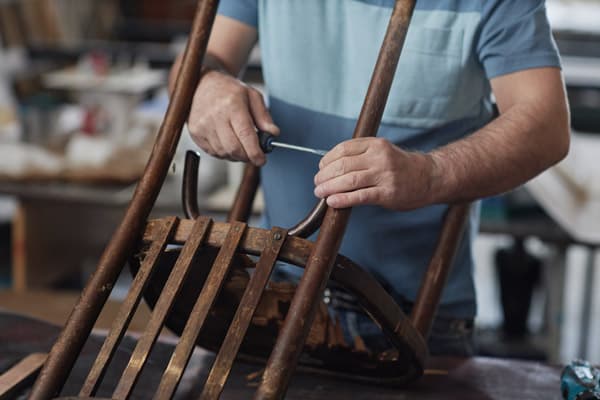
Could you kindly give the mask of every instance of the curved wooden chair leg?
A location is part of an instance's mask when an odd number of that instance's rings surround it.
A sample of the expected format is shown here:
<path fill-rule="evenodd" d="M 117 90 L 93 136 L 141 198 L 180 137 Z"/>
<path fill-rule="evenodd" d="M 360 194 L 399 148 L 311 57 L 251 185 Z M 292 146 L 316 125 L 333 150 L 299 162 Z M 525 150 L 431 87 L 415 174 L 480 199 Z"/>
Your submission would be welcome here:
<path fill-rule="evenodd" d="M 439 236 L 437 244 L 425 274 L 412 311 L 411 318 L 412 324 L 420 333 L 425 338 L 429 337 L 430 330 L 450 271 L 455 257 L 467 225 L 470 209 L 470 204 L 466 203 L 452 206 L 447 211 L 442 229 Z"/>
<path fill-rule="evenodd" d="M 247 163 L 244 168 L 243 176 L 235 197 L 229 214 L 227 220 L 231 222 L 236 221 L 243 222 L 247 222 L 251 214 L 253 203 L 260 181 L 260 169 Z M 200 156 L 194 151 L 186 151 L 182 188 L 182 206 L 184 214 L 188 219 L 197 219 L 200 215 L 200 208 L 198 204 L 198 173 L 200 161 Z"/>
<path fill-rule="evenodd" d="M 198 202 L 198 175 L 200 160 L 199 154 L 193 151 L 186 151 L 182 187 L 182 206 L 184 214 L 188 219 L 194 219 L 198 218 L 200 214 Z"/>
<path fill-rule="evenodd" d="M 326 213 L 328 207 L 325 199 L 321 199 L 317 204 L 303 220 L 290 229 L 288 234 L 291 236 L 295 236 L 303 238 L 307 238 L 308 237 L 318 230 L 322 223 Z"/>
<path fill-rule="evenodd" d="M 233 221 L 248 222 L 250 215 L 251 215 L 253 202 L 260 182 L 260 169 L 257 167 L 247 163 L 244 168 L 243 177 L 227 219 L 228 221 L 233 222 Z"/>

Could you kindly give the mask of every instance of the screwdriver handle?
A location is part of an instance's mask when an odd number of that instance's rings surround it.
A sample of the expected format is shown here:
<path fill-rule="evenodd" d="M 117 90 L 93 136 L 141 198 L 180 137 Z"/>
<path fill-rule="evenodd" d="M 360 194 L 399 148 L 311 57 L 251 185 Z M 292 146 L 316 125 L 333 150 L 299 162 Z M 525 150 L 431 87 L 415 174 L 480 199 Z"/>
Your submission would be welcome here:
<path fill-rule="evenodd" d="M 258 130 L 257 133 L 260 147 L 264 153 L 269 153 L 273 151 L 273 147 L 272 143 L 274 139 L 274 136 L 269 133 L 264 131 Z"/>

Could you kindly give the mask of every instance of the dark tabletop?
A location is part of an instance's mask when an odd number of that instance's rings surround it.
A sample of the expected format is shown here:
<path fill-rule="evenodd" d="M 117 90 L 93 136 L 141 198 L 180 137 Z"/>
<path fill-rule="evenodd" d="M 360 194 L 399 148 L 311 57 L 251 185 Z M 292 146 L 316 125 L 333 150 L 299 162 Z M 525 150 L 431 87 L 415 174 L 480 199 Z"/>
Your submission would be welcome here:
<path fill-rule="evenodd" d="M 286 398 L 302 400 L 321 399 L 333 400 L 342 399 L 401 399 L 443 400 L 448 399 L 475 400 L 560 399 L 559 382 L 560 368 L 529 362 L 475 357 L 470 359 L 432 359 L 429 371 L 421 381 L 407 388 L 397 389 L 369 386 L 352 382 L 336 380 L 300 372 L 295 374 Z M 0 311 L 0 373 L 28 354 L 35 352 L 48 351 L 59 332 L 59 328 L 41 321 Z M 163 369 L 166 365 L 173 349 L 173 343 L 160 341 L 155 348 L 132 397 L 138 399 L 149 399 L 157 386 Z M 194 354 L 176 397 L 182 399 L 196 398 L 209 369 L 213 357 L 211 353 L 199 349 Z M 231 375 L 222 398 L 234 400 L 251 398 L 257 382 L 249 380 L 247 376 L 260 370 L 262 366 L 238 363 Z M 94 357 L 101 344 L 102 335 L 94 335 L 87 343 L 82 356 L 74 369 L 62 394 L 66 396 L 76 394 L 82 383 Z M 127 336 L 120 347 L 99 395 L 109 397 L 111 384 L 115 385 L 135 344 L 135 340 Z"/>

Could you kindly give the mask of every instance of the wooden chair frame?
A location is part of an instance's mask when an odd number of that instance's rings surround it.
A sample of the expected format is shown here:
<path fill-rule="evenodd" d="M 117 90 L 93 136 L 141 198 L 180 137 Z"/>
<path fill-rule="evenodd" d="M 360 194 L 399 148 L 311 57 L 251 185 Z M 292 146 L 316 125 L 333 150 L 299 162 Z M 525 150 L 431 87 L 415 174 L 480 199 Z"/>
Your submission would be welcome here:
<path fill-rule="evenodd" d="M 172 398 L 193 350 L 199 333 L 232 265 L 236 252 L 260 257 L 204 387 L 201 399 L 215 399 L 219 397 L 276 261 L 281 260 L 303 267 L 304 271 L 270 356 L 254 399 L 282 399 L 301 353 L 325 287 L 330 278 L 354 294 L 365 309 L 382 328 L 400 353 L 397 362 L 407 366 L 396 382 L 415 380 L 422 374 L 427 352 L 425 344 L 453 258 L 465 228 L 469 209 L 468 203 L 449 207 L 440 236 L 410 317 L 405 316 L 400 308 L 375 279 L 351 261 L 338 254 L 351 209 L 329 209 L 323 200 L 303 221 L 291 229 L 275 228 L 268 230 L 248 227 L 246 223 L 259 182 L 259 169 L 248 165 L 227 223 L 220 223 L 199 215 L 195 196 L 198 160 L 192 156 L 187 158 L 183 190 L 184 209 L 190 218 L 182 221 L 174 217 L 146 222 L 167 173 L 183 126 L 188 116 L 195 89 L 201 77 L 201 66 L 219 0 L 200 0 L 174 93 L 151 156 L 122 222 L 113 236 L 63 330 L 52 349 L 32 390 L 31 399 L 49 399 L 59 394 L 122 268 L 142 241 L 149 246 L 122 307 L 80 392 L 80 399 L 94 395 L 116 349 L 151 279 L 152 273 L 167 245 L 176 243 L 184 246 L 155 305 L 150 319 L 113 394 L 113 399 L 127 399 L 135 385 L 190 269 L 204 245 L 216 248 L 218 252 L 167 368 L 160 383 L 155 399 Z M 415 0 L 397 0 L 353 137 L 376 136 L 415 4 Z M 314 243 L 305 239 L 319 228 L 318 238 Z"/>

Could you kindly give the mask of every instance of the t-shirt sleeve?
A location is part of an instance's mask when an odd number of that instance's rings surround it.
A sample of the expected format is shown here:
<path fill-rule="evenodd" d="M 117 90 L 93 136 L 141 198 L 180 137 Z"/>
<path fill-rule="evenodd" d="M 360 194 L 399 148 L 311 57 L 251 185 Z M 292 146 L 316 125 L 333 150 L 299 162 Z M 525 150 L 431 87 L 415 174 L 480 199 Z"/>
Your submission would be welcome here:
<path fill-rule="evenodd" d="M 560 59 L 557 48 L 552 35 L 546 12 L 545 2 L 541 0 L 496 0 L 494 1 L 486 1 L 482 14 L 482 22 L 479 39 L 477 43 L 477 53 L 480 61 L 489 79 L 498 76 L 527 69 L 543 67 L 560 67 Z"/>
<path fill-rule="evenodd" d="M 258 27 L 258 17 L 257 4 L 258 0 L 221 0 L 218 10 L 218 14 L 232 18 L 254 27 Z"/>

